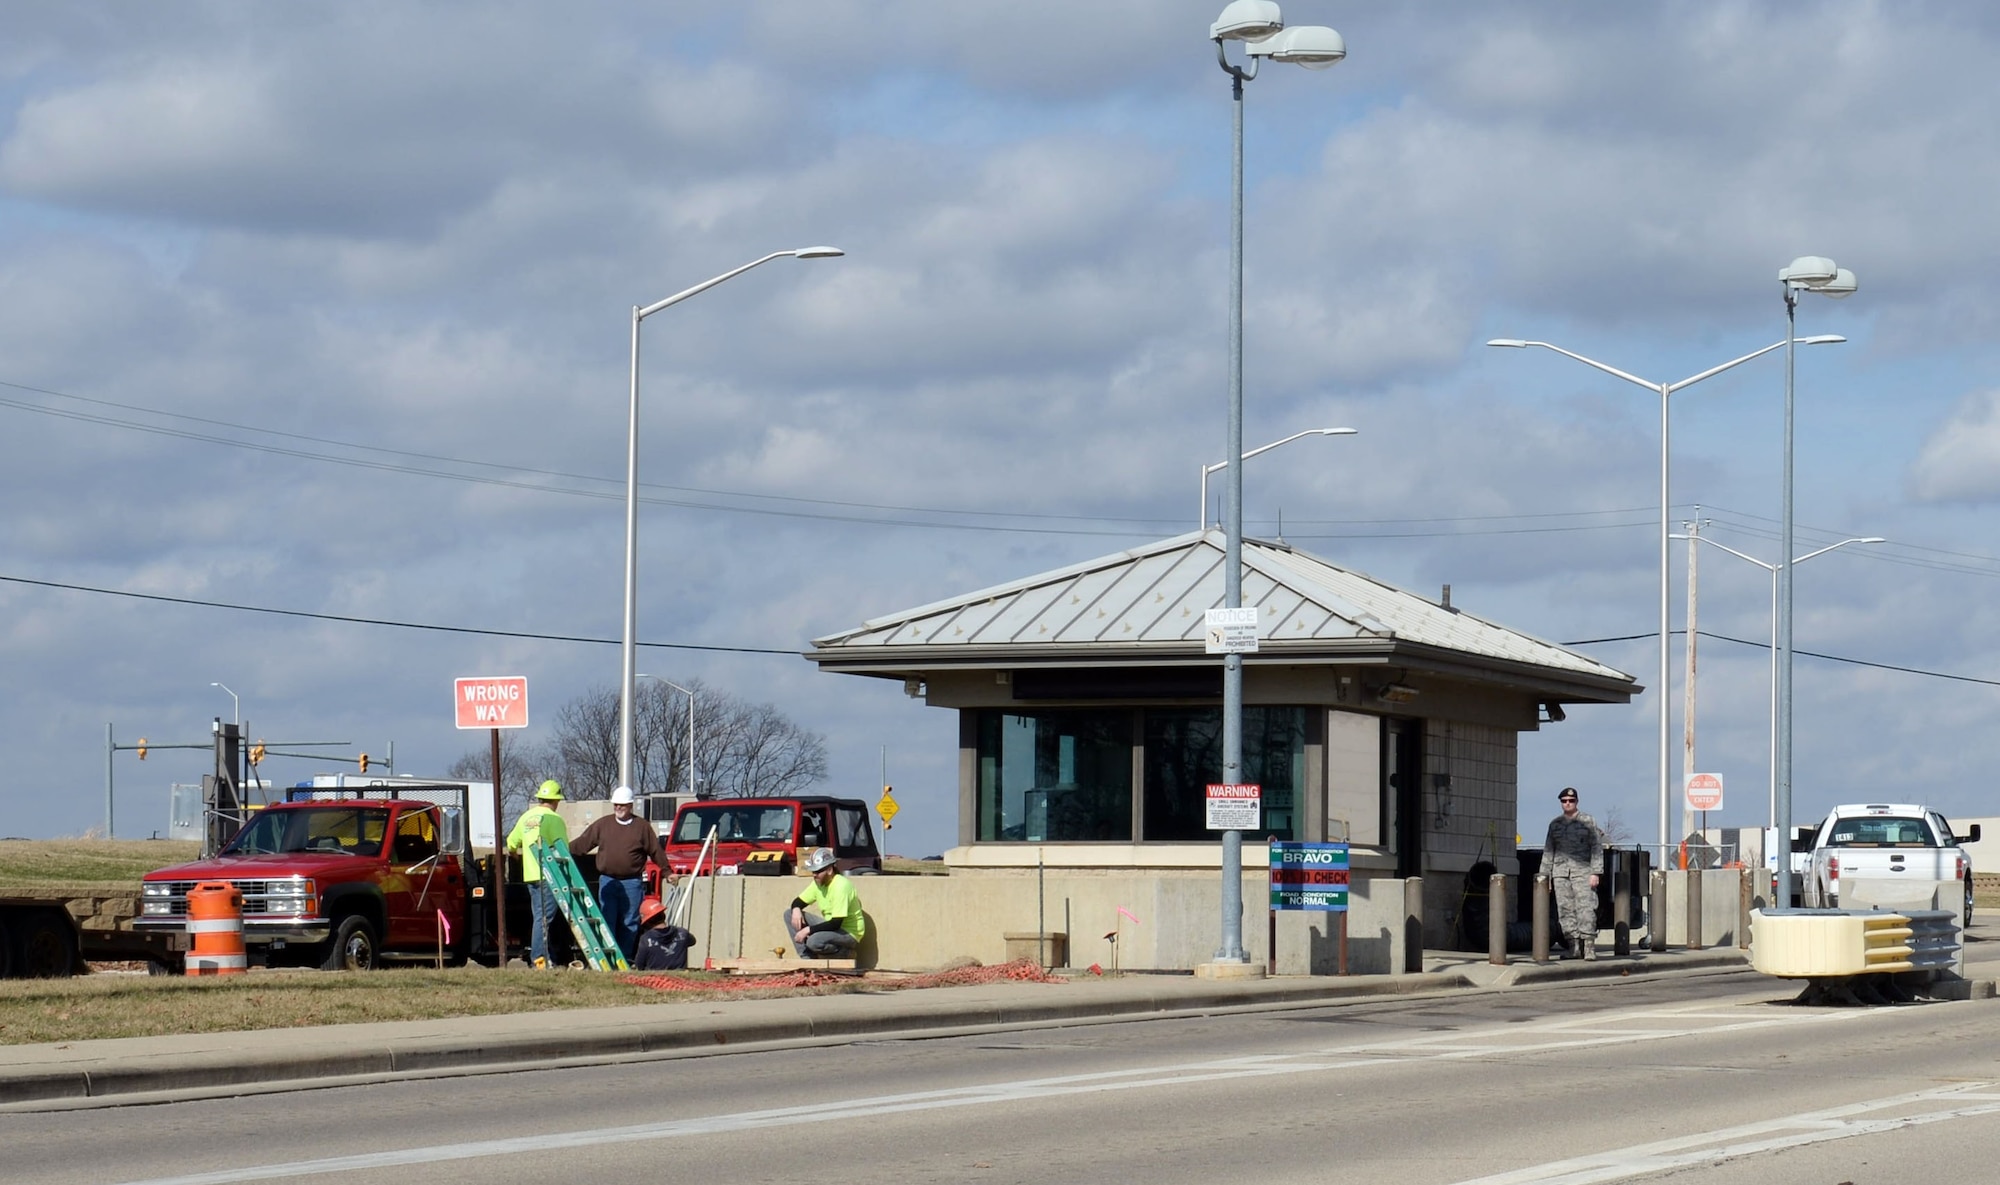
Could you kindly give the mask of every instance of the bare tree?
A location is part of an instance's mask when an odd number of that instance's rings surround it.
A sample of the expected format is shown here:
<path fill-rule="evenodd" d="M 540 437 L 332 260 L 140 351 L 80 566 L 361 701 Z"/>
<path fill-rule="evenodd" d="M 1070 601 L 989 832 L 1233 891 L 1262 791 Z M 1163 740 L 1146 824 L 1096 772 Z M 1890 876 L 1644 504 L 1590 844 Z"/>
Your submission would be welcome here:
<path fill-rule="evenodd" d="M 554 765 L 547 747 L 524 740 L 519 730 L 501 730 L 502 808 L 509 818 L 525 809 L 539 783 L 551 774 Z M 471 781 L 490 781 L 492 764 L 490 743 L 469 751 L 453 762 L 446 772 L 449 777 Z M 498 821 L 503 834 L 508 826 L 508 819 Z"/>
<path fill-rule="evenodd" d="M 825 738 L 798 725 L 769 704 L 752 705 L 732 700 L 720 706 L 708 737 L 699 743 L 706 759 L 703 793 L 720 797 L 798 794 L 826 777 Z"/>

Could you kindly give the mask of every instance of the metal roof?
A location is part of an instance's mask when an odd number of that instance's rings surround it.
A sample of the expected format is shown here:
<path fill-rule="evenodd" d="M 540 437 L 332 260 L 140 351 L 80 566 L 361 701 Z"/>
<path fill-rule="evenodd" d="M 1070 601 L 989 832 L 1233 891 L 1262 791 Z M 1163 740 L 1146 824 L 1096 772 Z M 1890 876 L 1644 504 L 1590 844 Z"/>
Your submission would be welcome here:
<path fill-rule="evenodd" d="M 867 621 L 859 628 L 815 639 L 807 657 L 832 667 L 895 656 L 913 669 L 937 662 L 1075 659 L 1117 653 L 1136 659 L 1205 653 L 1204 611 L 1224 605 L 1226 538 L 1211 528 Z M 1247 538 L 1243 541 L 1243 604 L 1259 607 L 1260 654 L 1292 660 L 1420 649 L 1471 660 L 1476 666 L 1526 666 L 1616 688 L 1626 694 L 1637 690 L 1633 677 L 1581 654 L 1440 604 L 1284 545 Z"/>

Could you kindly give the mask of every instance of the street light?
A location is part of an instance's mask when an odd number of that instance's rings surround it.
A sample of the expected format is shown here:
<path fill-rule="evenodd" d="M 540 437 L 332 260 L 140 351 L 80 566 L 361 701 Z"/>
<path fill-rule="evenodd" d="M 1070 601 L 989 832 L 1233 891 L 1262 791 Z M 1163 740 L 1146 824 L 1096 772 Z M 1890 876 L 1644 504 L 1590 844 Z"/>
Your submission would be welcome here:
<path fill-rule="evenodd" d="M 233 705 L 233 720 L 240 727 L 241 720 L 240 713 L 240 697 L 221 682 L 211 682 L 210 686 L 220 688 L 232 697 Z"/>
<path fill-rule="evenodd" d="M 1670 844 L 1669 815 L 1670 708 L 1668 691 L 1671 685 L 1670 652 L 1670 560 L 1669 401 L 1673 393 L 1791 344 L 1791 337 L 1674 383 L 1655 383 L 1546 342 L 1511 339 L 1490 339 L 1487 346 L 1515 348 L 1537 347 L 1547 349 L 1654 392 L 1660 396 L 1660 484 L 1659 593 L 1658 782 L 1658 822 L 1662 860 Z M 1831 344 L 1847 340 L 1835 334 L 1799 339 L 1801 344 Z"/>
<path fill-rule="evenodd" d="M 1354 435 L 1358 430 L 1351 428 L 1319 428 L 1299 432 L 1285 438 L 1243 453 L 1241 459 L 1245 461 L 1260 454 L 1308 436 Z M 1226 459 L 1213 464 L 1203 466 L 1201 470 L 1201 513 L 1198 519 L 1198 527 L 1206 528 L 1206 494 L 1208 478 L 1210 474 L 1230 466 L 1230 462 Z"/>
<path fill-rule="evenodd" d="M 1699 542 L 1706 543 L 1766 570 L 1771 576 L 1770 719 L 1770 825 L 1781 842 L 1785 833 L 1778 833 L 1778 733 L 1779 725 L 1778 602 L 1778 573 L 1786 566 L 1781 563 L 1763 561 L 1719 542 L 1705 535 L 1677 533 L 1670 537 L 1679 540 L 1692 538 Z M 1842 540 L 1795 558 L 1791 564 L 1796 565 L 1840 548 L 1855 544 L 1873 544 L 1887 542 L 1884 537 L 1856 537 Z"/>
<path fill-rule="evenodd" d="M 636 688 L 636 591 L 638 480 L 637 476 L 639 391 L 640 325 L 644 319 L 760 265 L 784 257 L 806 259 L 842 256 L 845 252 L 832 246 L 818 246 L 775 252 L 651 304 L 632 308 L 630 391 L 626 504 L 626 535 L 619 747 L 619 784 L 630 787 L 633 752 L 633 711 Z"/>
<path fill-rule="evenodd" d="M 1778 598 L 1776 609 L 1778 658 L 1777 675 L 1777 763 L 1774 825 L 1788 836 L 1792 811 L 1792 680 L 1793 586 L 1790 563 L 1785 563 L 1777 576 Z M 1796 306 L 1799 293 L 1807 290 L 1838 299 L 1852 294 L 1857 286 L 1854 274 L 1824 257 L 1799 257 L 1778 272 L 1785 300 L 1789 343 L 1796 338 Z M 1783 427 L 1783 483 L 1780 555 L 1788 558 L 1794 551 L 1794 411 L 1795 352 L 1787 348 Z M 1789 903 L 1792 886 L 1791 864 L 1789 858 L 1778 861 L 1774 901 Z"/>
<path fill-rule="evenodd" d="M 695 706 L 696 694 L 693 690 L 660 676 L 641 673 L 636 678 L 651 678 L 685 694 L 689 698 L 688 713 L 688 791 L 691 796 L 698 796 L 696 777 L 695 750 Z"/>
<path fill-rule="evenodd" d="M 1347 52 L 1340 34 L 1328 27 L 1285 28 L 1279 6 L 1272 0 L 1232 0 L 1210 29 L 1219 67 L 1231 77 L 1233 102 L 1230 296 L 1228 341 L 1229 361 L 1229 399 L 1226 459 L 1245 456 L 1242 439 L 1243 235 L 1244 154 L 1243 149 L 1243 95 L 1245 82 L 1255 77 L 1261 58 L 1325 69 L 1343 59 Z M 1215 962 L 1247 964 L 1242 935 L 1241 831 L 1223 831 L 1221 861 L 1221 940 Z M 1224 655 L 1222 783 L 1234 784 L 1242 781 L 1242 656 L 1233 652 Z M 1228 466 L 1225 523 L 1225 608 L 1241 608 L 1242 464 Z M 1228 41 L 1245 42 L 1247 66 L 1232 65 L 1227 54 Z"/>

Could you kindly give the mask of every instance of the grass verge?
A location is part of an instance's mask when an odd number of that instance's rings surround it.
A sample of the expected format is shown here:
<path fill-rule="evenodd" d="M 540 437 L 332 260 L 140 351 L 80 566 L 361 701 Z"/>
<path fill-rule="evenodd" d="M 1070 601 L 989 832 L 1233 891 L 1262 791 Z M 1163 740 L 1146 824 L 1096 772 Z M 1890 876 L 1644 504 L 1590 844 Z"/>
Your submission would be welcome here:
<path fill-rule="evenodd" d="M 137 975 L 97 975 L 65 980 L 0 981 L 0 1045 L 428 1019 L 542 1011 L 838 992 L 860 987 L 791 988 L 749 992 L 724 986 L 726 974 L 691 973 L 718 981 L 716 990 L 664 992 L 627 982 L 618 975 L 581 971 L 494 970 L 475 966 L 449 970 L 397 968 L 365 973 L 263 971 L 223 978 L 180 978 Z"/>
<path fill-rule="evenodd" d="M 136 893 L 141 876 L 156 869 L 194 860 L 199 856 L 200 844 L 192 841 L 154 840 L 128 841 L 89 839 L 28 840 L 0 840 L 0 887 L 29 887 L 95 885 Z"/>

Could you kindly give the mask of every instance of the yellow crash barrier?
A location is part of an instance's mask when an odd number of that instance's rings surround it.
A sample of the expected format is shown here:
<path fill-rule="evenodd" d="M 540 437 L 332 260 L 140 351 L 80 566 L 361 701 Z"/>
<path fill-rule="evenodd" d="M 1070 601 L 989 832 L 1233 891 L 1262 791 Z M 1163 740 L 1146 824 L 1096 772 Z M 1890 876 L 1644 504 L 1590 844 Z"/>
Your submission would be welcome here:
<path fill-rule="evenodd" d="M 1751 963 L 1758 972 L 1776 977 L 1812 978 L 1906 971 L 1915 969 L 1912 918 L 1894 913 L 1769 912 L 1760 910 L 1752 914 Z"/>

